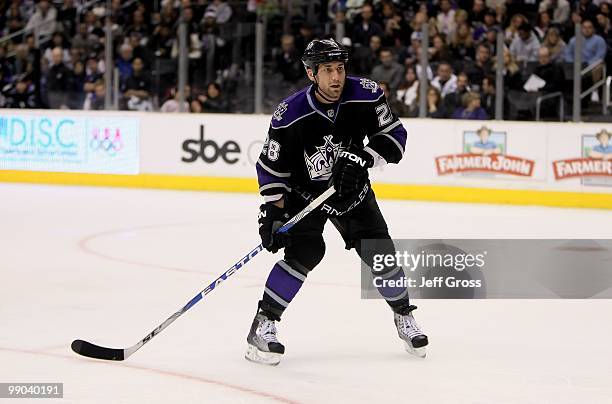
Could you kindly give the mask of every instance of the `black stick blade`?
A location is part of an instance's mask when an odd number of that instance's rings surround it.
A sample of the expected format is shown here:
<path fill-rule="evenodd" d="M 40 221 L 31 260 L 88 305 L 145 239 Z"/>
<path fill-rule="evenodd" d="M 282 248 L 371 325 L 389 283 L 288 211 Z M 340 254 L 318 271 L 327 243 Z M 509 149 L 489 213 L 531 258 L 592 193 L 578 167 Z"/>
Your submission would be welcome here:
<path fill-rule="evenodd" d="M 92 358 L 99 359 L 107 360 L 120 361 L 124 360 L 124 349 L 118 349 L 102 347 L 82 340 L 77 340 L 72 341 L 71 347 L 74 352 L 80 355 Z"/>

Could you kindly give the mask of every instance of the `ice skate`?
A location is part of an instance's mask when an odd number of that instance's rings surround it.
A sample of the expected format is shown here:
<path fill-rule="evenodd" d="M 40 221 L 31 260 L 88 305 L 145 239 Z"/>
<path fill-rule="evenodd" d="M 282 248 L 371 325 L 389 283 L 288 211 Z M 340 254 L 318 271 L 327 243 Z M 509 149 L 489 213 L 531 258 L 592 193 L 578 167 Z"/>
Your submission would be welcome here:
<path fill-rule="evenodd" d="M 269 318 L 264 314 L 260 312 L 254 318 L 248 337 L 247 335 L 248 348 L 244 358 L 253 362 L 274 366 L 279 364 L 282 356 L 286 348 L 277 340 L 275 320 Z"/>
<path fill-rule="evenodd" d="M 394 320 L 399 336 L 404 342 L 406 351 L 414 355 L 424 358 L 426 355 L 426 347 L 428 344 L 428 337 L 423 333 L 413 317 L 412 312 L 417 307 L 412 305 L 407 308 L 404 314 L 394 313 Z"/>

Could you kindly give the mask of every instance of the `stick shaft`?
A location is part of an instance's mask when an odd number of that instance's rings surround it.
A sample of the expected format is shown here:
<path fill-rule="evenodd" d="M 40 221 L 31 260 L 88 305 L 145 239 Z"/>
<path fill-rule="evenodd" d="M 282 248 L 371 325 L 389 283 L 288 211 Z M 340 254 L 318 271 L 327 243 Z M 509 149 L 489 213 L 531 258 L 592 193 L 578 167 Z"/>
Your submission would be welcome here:
<path fill-rule="evenodd" d="M 200 292 L 178 311 L 173 314 L 135 345 L 129 348 L 125 349 L 124 358 L 128 357 L 139 349 L 197 303 L 205 296 L 217 287 L 221 283 L 231 276 L 244 266 L 254 257 L 263 250 L 262 244 L 260 244 L 252 250 L 220 276 L 207 287 Z M 327 200 L 335 191 L 333 187 L 329 187 L 326 191 L 316 198 L 301 211 L 293 217 L 278 230 L 279 233 L 286 232 L 292 227 Z"/>

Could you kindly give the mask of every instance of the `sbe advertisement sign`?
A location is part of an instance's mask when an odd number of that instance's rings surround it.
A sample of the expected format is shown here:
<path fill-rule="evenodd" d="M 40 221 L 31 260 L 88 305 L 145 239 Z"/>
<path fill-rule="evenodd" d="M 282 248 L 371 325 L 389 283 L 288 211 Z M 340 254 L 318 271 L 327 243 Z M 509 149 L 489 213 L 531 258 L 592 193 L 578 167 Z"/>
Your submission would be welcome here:
<path fill-rule="evenodd" d="M 66 172 L 122 174 L 139 174 L 139 118 L 112 117 L 62 114 L 37 114 L 12 114 L 0 115 L 0 170 L 20 170 Z"/>

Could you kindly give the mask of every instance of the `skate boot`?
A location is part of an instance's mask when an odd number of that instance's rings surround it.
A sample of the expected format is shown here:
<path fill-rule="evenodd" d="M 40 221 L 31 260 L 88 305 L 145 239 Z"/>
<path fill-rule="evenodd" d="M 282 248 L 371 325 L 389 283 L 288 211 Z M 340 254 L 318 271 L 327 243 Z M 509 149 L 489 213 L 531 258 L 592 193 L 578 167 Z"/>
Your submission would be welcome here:
<path fill-rule="evenodd" d="M 254 318 L 250 331 L 247 337 L 248 347 L 245 358 L 253 362 L 274 366 L 279 364 L 282 356 L 286 348 L 277 340 L 277 331 L 274 319 L 260 311 Z"/>
<path fill-rule="evenodd" d="M 428 338 L 421 330 L 415 320 L 411 312 L 418 307 L 411 305 L 399 313 L 394 313 L 394 320 L 399 336 L 404 342 L 406 351 L 414 355 L 424 358 L 426 355 L 426 347 L 428 344 Z"/>

